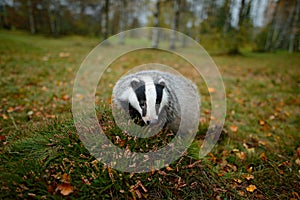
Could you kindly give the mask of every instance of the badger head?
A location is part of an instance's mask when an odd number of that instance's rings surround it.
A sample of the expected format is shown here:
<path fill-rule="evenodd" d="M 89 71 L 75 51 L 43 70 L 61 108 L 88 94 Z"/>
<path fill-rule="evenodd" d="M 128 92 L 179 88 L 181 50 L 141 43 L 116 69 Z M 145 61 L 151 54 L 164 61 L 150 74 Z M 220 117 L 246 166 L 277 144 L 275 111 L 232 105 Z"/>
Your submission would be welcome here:
<path fill-rule="evenodd" d="M 162 78 L 157 81 L 154 81 L 153 78 L 145 76 L 140 78 L 141 79 L 136 78 L 132 78 L 130 84 L 129 89 L 123 93 L 122 98 L 127 100 L 128 104 L 129 114 L 136 124 L 141 121 L 140 125 L 154 125 L 158 123 L 160 118 L 159 119 L 160 114 L 165 106 L 167 105 L 168 101 L 168 94 L 166 88 L 165 82 Z"/>

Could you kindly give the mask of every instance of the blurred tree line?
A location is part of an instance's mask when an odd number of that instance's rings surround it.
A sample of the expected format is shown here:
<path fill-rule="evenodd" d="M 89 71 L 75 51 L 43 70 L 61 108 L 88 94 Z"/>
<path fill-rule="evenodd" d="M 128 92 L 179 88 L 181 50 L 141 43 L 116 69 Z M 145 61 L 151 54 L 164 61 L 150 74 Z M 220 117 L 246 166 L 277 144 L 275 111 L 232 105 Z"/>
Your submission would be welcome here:
<path fill-rule="evenodd" d="M 239 53 L 242 48 L 250 48 L 259 51 L 266 51 L 287 50 L 291 52 L 300 51 L 300 0 L 0 0 L 0 25 L 2 29 L 20 29 L 29 31 L 33 34 L 39 33 L 51 35 L 54 37 L 73 34 L 95 36 L 100 37 L 104 39 L 112 35 L 128 29 L 144 26 L 152 26 L 170 28 L 184 33 L 192 37 L 206 47 L 222 52 L 230 53 L 234 54 Z M 158 36 L 153 33 L 153 46 L 157 46 Z M 175 35 L 171 39 L 170 48 L 175 48 Z M 185 41 L 181 41 L 183 47 Z"/>

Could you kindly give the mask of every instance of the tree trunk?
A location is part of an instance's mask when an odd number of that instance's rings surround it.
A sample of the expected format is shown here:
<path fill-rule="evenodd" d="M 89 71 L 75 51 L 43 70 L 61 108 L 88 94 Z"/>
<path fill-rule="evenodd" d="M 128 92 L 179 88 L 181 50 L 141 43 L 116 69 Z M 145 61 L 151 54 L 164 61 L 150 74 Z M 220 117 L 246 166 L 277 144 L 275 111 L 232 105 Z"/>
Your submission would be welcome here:
<path fill-rule="evenodd" d="M 231 1 L 229 0 L 225 0 L 224 5 L 224 11 L 226 14 L 226 18 L 223 30 L 224 33 L 227 33 L 228 32 L 231 25 L 231 14 L 230 9 Z"/>
<path fill-rule="evenodd" d="M 29 20 L 30 32 L 33 34 L 37 33 L 36 32 L 35 24 L 34 19 L 33 9 L 31 0 L 27 0 L 28 14 Z"/>
<path fill-rule="evenodd" d="M 154 27 L 159 27 L 159 22 L 160 6 L 160 0 L 157 0 L 156 3 L 156 5 L 154 13 Z M 153 29 L 152 36 L 152 46 L 153 48 L 157 48 L 159 44 L 159 30 L 157 29 Z"/>
<path fill-rule="evenodd" d="M 103 35 L 105 41 L 108 37 L 109 33 L 109 31 L 108 33 L 109 29 L 109 0 L 105 0 L 105 5 L 104 9 L 105 17 L 105 24 L 103 28 Z"/>
<path fill-rule="evenodd" d="M 172 28 L 173 30 L 171 34 L 170 49 L 174 50 L 176 47 L 175 42 L 176 44 L 176 31 L 178 31 L 179 23 L 180 12 L 179 9 L 180 4 L 180 0 L 174 0 L 174 17 L 172 25 Z"/>
<path fill-rule="evenodd" d="M 294 52 L 295 35 L 297 34 L 297 27 L 299 24 L 300 7 L 300 0 L 297 0 L 296 3 L 294 15 L 291 27 L 291 33 L 289 37 L 289 45 L 288 49 L 290 53 Z M 300 45 L 300 41 L 299 39 L 299 43 Z M 299 49 L 297 50 L 300 50 L 300 48 L 298 47 Z"/>
<path fill-rule="evenodd" d="M 53 15 L 50 6 L 51 8 L 51 2 L 47 1 L 46 5 L 45 5 L 47 10 L 47 14 L 49 23 L 50 32 L 53 36 L 55 33 L 55 24 L 54 17 Z"/>
<path fill-rule="evenodd" d="M 121 33 L 119 35 L 119 44 L 122 45 L 124 44 L 125 37 L 125 33 L 122 32 L 126 29 L 125 28 L 127 23 L 127 11 L 128 13 L 127 8 L 127 1 L 125 0 L 123 2 L 122 0 L 121 16 L 121 17 L 119 21 L 119 29 Z"/>
<path fill-rule="evenodd" d="M 276 22 L 276 16 L 278 8 L 278 5 L 280 0 L 276 1 L 275 2 L 275 8 L 272 16 L 272 20 L 270 26 L 270 28 L 267 35 L 265 46 L 265 51 L 270 51 L 272 45 L 274 34 Z"/>
<path fill-rule="evenodd" d="M 279 48 L 282 43 L 282 42 L 286 37 L 286 35 L 287 31 L 292 29 L 292 21 L 294 16 L 295 10 L 296 12 L 296 7 L 291 6 L 288 1 L 285 2 L 286 6 L 285 4 L 285 9 L 288 10 L 292 7 L 294 8 L 290 11 L 288 18 L 282 25 L 281 30 L 278 37 L 274 47 L 273 51 L 275 51 Z"/>

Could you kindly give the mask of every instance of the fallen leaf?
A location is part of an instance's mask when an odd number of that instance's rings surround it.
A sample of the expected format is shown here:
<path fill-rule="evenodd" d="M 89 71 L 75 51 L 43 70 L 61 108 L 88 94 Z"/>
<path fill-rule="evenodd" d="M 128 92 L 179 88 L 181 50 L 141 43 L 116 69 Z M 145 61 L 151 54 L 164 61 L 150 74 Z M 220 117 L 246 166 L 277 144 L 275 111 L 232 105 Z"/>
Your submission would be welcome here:
<path fill-rule="evenodd" d="M 70 183 L 63 183 L 59 185 L 58 185 L 56 189 L 57 192 L 59 190 L 62 195 L 66 196 L 73 192 L 73 188 Z"/>
<path fill-rule="evenodd" d="M 245 192 L 240 190 L 239 192 L 238 190 L 238 194 L 241 196 L 244 196 L 245 194 Z"/>
<path fill-rule="evenodd" d="M 14 111 L 14 108 L 13 107 L 9 107 L 7 111 L 9 113 Z"/>
<path fill-rule="evenodd" d="M 60 52 L 59 55 L 60 58 L 65 58 L 70 56 L 70 53 L 68 52 Z"/>
<path fill-rule="evenodd" d="M 168 166 L 166 166 L 166 170 L 169 171 L 175 170 L 174 169 Z"/>
<path fill-rule="evenodd" d="M 70 99 L 69 95 L 65 94 L 61 97 L 63 98 L 61 99 L 65 101 Z"/>
<path fill-rule="evenodd" d="M 253 192 L 258 188 L 254 185 L 250 185 L 245 189 L 249 192 Z"/>
<path fill-rule="evenodd" d="M 0 141 L 5 141 L 6 137 L 4 135 L 0 135 Z"/>
<path fill-rule="evenodd" d="M 244 178 L 249 181 L 250 180 L 254 179 L 254 176 L 250 174 L 247 174 L 243 175 Z"/>
<path fill-rule="evenodd" d="M 231 127 L 230 125 L 230 130 L 235 133 L 236 132 L 238 131 L 238 127 L 234 125 L 232 125 Z"/>
<path fill-rule="evenodd" d="M 70 183 L 71 181 L 70 175 L 69 175 L 65 173 L 65 175 L 64 173 L 61 177 L 63 183 Z"/>
<path fill-rule="evenodd" d="M 262 153 L 261 153 L 259 157 L 265 162 L 268 162 L 268 160 L 264 152 Z"/>
<path fill-rule="evenodd" d="M 211 88 L 209 87 L 208 89 L 209 93 L 212 93 L 216 92 L 215 88 Z"/>
<path fill-rule="evenodd" d="M 265 125 L 265 121 L 263 120 L 259 120 L 259 125 L 264 126 Z"/>
<path fill-rule="evenodd" d="M 246 158 L 246 153 L 242 152 L 239 152 L 235 154 L 242 160 L 245 160 Z"/>
<path fill-rule="evenodd" d="M 295 161 L 296 164 L 300 166 L 300 159 L 298 157 Z"/>
<path fill-rule="evenodd" d="M 7 115 L 6 114 L 2 114 L 2 118 L 5 120 L 8 119 Z"/>
<path fill-rule="evenodd" d="M 241 182 L 242 184 L 242 180 L 240 179 L 233 179 L 234 181 L 240 184 Z"/>

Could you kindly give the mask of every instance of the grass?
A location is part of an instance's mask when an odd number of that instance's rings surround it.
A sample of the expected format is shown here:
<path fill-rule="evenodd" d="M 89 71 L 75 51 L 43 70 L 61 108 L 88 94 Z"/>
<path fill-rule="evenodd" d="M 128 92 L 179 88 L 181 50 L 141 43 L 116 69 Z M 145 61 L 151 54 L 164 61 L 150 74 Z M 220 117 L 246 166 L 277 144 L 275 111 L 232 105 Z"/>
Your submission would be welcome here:
<path fill-rule="evenodd" d="M 222 74 L 227 94 L 227 114 L 225 126 L 220 139 L 211 153 L 201 160 L 196 159 L 198 151 L 209 121 L 210 98 L 203 82 L 192 74 L 188 63 L 165 53 L 162 63 L 176 67 L 192 79 L 196 80 L 202 95 L 201 122 L 197 136 L 190 148 L 183 156 L 169 166 L 157 171 L 146 173 L 127 173 L 108 168 L 91 156 L 77 137 L 71 114 L 71 100 L 73 81 L 81 62 L 97 43 L 97 39 L 82 38 L 77 36 L 55 39 L 15 32 L 0 32 L 0 70 L 1 76 L 0 109 L 1 163 L 0 167 L 1 199 L 29 198 L 44 199 L 64 199 L 60 186 L 73 191 L 67 195 L 67 199 L 85 199 L 89 198 L 102 199 L 212 199 L 299 199 L 300 181 L 299 89 L 300 65 L 299 61 L 300 55 L 282 52 L 274 54 L 262 54 L 245 52 L 242 56 L 231 56 L 221 55 L 213 57 Z M 135 54 L 128 54 L 116 60 L 100 82 L 96 93 L 97 113 L 100 121 L 108 127 L 107 134 L 116 145 L 122 146 L 135 143 L 123 135 L 114 125 L 108 105 L 112 88 L 119 75 L 125 72 L 128 68 L 152 61 L 155 57 L 155 51 L 142 51 Z M 136 143 L 144 148 L 147 143 L 157 148 L 166 144 L 168 138 L 156 137 L 155 139 Z M 117 143 L 115 135 L 119 135 L 126 142 Z"/>

